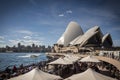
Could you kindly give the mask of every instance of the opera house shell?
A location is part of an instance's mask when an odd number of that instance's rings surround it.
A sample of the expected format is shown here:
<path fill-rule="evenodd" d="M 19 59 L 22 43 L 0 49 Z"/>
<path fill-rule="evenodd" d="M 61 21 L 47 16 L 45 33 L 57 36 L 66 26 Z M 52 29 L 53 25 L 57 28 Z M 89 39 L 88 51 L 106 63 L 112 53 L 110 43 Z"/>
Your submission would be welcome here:
<path fill-rule="evenodd" d="M 78 26 L 80 25 L 75 22 L 70 22 L 67 27 L 65 31 L 57 42 L 57 44 L 62 44 L 60 45 L 68 46 L 70 42 L 80 35 L 83 35 L 83 32 L 80 26 Z"/>
<path fill-rule="evenodd" d="M 95 26 L 91 28 L 87 31 L 84 33 L 82 29 L 79 25 L 78 23 L 72 21 L 72 22 L 69 23 L 65 31 L 62 35 L 57 42 L 57 45 L 61 45 L 69 47 L 67 46 L 73 46 L 78 45 L 80 47 L 112 47 L 113 44 L 112 39 L 109 33 L 108 33 L 104 35 L 103 34 L 101 31 L 100 27 L 99 26 Z"/>

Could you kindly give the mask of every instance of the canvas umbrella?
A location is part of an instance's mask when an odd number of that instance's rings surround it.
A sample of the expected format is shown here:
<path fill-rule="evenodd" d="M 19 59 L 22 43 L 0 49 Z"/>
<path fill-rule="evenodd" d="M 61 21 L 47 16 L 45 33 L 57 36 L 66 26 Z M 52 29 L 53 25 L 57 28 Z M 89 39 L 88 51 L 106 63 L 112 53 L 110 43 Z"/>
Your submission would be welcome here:
<path fill-rule="evenodd" d="M 58 76 L 47 73 L 42 71 L 37 68 L 34 68 L 34 69 L 27 73 L 19 76 L 8 79 L 9 80 L 61 80 L 62 78 Z"/>
<path fill-rule="evenodd" d="M 96 72 L 90 68 L 88 69 L 84 72 L 77 74 L 74 75 L 65 79 L 66 80 L 116 80 L 116 79 L 106 76 Z"/>
<path fill-rule="evenodd" d="M 66 65 L 73 64 L 73 62 L 69 60 L 67 60 L 63 58 L 60 58 L 52 62 L 48 63 L 49 64 L 55 64 Z"/>
<path fill-rule="evenodd" d="M 93 56 L 88 56 L 83 58 L 79 61 L 82 62 L 100 62 L 98 59 Z"/>
<path fill-rule="evenodd" d="M 74 62 L 75 62 L 81 58 L 75 55 L 65 55 L 64 59 Z"/>

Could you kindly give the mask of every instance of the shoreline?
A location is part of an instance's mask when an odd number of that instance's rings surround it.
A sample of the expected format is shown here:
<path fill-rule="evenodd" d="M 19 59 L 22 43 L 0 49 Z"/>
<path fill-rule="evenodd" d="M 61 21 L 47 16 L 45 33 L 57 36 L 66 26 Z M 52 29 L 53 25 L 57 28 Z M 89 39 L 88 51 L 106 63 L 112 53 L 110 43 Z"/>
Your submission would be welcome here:
<path fill-rule="evenodd" d="M 38 63 L 38 62 L 46 60 L 47 58 L 45 54 L 46 53 L 0 53 L 0 65 L 1 63 L 0 67 L 0 71 L 2 71 L 8 66 L 12 67 L 13 66 L 15 65 L 18 66 L 22 64 L 26 65 L 24 66 L 29 65 L 33 63 Z"/>
<path fill-rule="evenodd" d="M 45 52 L 0 52 L 0 54 L 3 53 L 47 53 Z"/>
<path fill-rule="evenodd" d="M 66 54 L 67 53 L 45 53 L 46 57 L 47 55 L 48 60 L 38 62 L 38 63 L 31 64 L 23 67 L 24 68 L 17 67 L 18 72 L 19 71 L 24 71 L 17 74 L 12 75 L 14 74 L 10 75 L 12 76 L 7 75 L 7 78 L 11 78 L 16 76 L 24 74 L 30 71 L 36 67 L 39 67 L 40 70 L 44 71 L 49 73 L 58 75 L 64 78 L 66 78 L 74 74 L 84 72 L 85 71 L 87 67 L 85 67 L 83 66 L 88 64 L 84 63 L 86 64 L 80 63 L 81 68 L 82 67 L 79 72 L 79 68 L 78 63 L 76 63 L 72 64 L 76 67 L 74 67 L 73 68 L 75 68 L 75 72 L 71 70 L 72 68 L 73 67 L 71 66 L 72 67 L 68 66 L 64 66 L 64 64 L 62 68 L 62 66 L 59 68 L 54 70 L 55 66 L 54 68 L 50 67 L 50 64 L 48 67 L 48 63 L 53 61 L 57 59 L 62 56 L 62 57 L 66 55 Z M 98 72 L 101 71 L 99 72 L 103 74 L 114 78 L 110 72 L 109 73 L 109 69 L 106 69 L 108 68 L 104 66 L 108 66 L 109 63 L 107 63 L 103 61 L 101 61 L 105 64 L 103 65 L 104 64 L 100 64 L 98 65 L 97 63 L 97 66 L 99 70 Z M 77 53 L 78 54 L 68 53 L 67 54 L 68 55 L 75 55 L 79 57 L 85 57 L 89 55 L 90 54 L 86 55 L 82 55 Z M 66 72 L 64 71 L 67 69 L 70 68 L 70 73 L 71 74 L 67 74 L 69 73 L 65 74 Z M 50 56 L 55 56 L 50 58 L 49 59 Z M 97 59 L 99 57 L 98 55 Z M 69 72 L 69 70 L 66 71 Z M 3 74 L 2 72 L 1 74 Z M 105 65 L 106 64 L 108 65 Z M 94 70 L 94 67 L 93 68 Z"/>

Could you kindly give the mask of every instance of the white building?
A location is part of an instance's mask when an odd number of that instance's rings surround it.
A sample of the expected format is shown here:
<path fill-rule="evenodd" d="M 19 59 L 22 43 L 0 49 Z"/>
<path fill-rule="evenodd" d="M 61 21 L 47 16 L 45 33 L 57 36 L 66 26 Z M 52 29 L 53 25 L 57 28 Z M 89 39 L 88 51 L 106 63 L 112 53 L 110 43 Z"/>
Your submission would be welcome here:
<path fill-rule="evenodd" d="M 72 22 L 69 23 L 65 31 L 62 35 L 58 40 L 55 46 L 55 49 L 59 50 L 62 48 L 58 45 L 62 45 L 62 47 L 64 50 L 68 48 L 65 47 L 77 46 L 78 48 L 87 47 L 112 47 L 113 44 L 112 39 L 109 33 L 108 33 L 104 35 L 103 34 L 101 31 L 100 27 L 99 26 L 95 26 L 91 28 L 87 31 L 84 33 L 82 29 L 79 25 L 78 23 L 72 21 Z"/>

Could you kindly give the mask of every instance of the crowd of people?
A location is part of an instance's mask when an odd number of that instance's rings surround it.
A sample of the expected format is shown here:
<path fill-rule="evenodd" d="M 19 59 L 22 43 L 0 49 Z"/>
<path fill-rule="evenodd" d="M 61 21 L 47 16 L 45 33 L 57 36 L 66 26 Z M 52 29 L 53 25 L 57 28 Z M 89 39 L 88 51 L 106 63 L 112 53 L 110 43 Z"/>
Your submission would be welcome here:
<path fill-rule="evenodd" d="M 49 69 L 49 65 L 48 63 L 52 61 L 56 60 L 56 58 L 50 58 L 52 59 L 48 59 L 47 61 L 42 61 L 38 63 L 29 65 L 28 66 L 24 66 L 22 63 L 19 67 L 16 67 L 15 65 L 11 68 L 8 66 L 4 71 L 0 73 L 0 80 L 6 80 L 13 77 L 23 74 L 24 74 L 32 70 L 33 68 L 38 67 L 39 67 L 40 70 L 47 72 L 51 74 L 59 75 L 60 76 L 64 78 L 66 78 L 74 74 L 80 73 L 83 72 L 89 68 L 91 68 L 97 72 L 117 79 L 120 80 L 120 71 L 115 67 L 113 65 L 106 62 L 101 61 L 100 63 L 91 63 L 81 62 L 77 61 L 75 62 L 71 65 L 51 65 L 54 66 L 51 71 L 51 69 Z M 113 58 L 114 60 L 115 56 L 113 54 L 109 54 L 109 55 L 105 53 L 103 56 Z M 101 70 L 106 69 L 107 73 L 107 74 Z"/>
<path fill-rule="evenodd" d="M 105 75 L 115 78 L 119 80 L 120 78 L 120 72 L 117 68 L 110 64 L 105 62 L 95 63 L 87 63 L 83 62 L 85 63 L 81 62 L 76 62 L 72 65 L 54 65 L 54 68 L 52 74 L 58 75 L 64 78 L 70 77 L 71 75 L 83 72 L 85 71 L 89 68 L 91 68 L 97 72 L 102 74 Z M 104 68 L 106 72 L 103 71 Z"/>
<path fill-rule="evenodd" d="M 26 73 L 33 69 L 35 66 L 35 64 L 34 64 L 27 66 L 23 66 L 23 64 L 22 64 L 18 67 L 17 68 L 14 64 L 13 68 L 11 68 L 8 66 L 0 75 L 0 80 L 5 80 L 10 78 L 13 77 Z"/>
<path fill-rule="evenodd" d="M 116 55 L 112 52 L 110 53 L 107 52 L 105 52 L 104 51 L 103 56 L 107 57 L 120 61 L 120 52 L 118 56 L 114 56 Z"/>
<path fill-rule="evenodd" d="M 24 74 L 32 70 L 33 68 L 38 67 L 42 70 L 44 71 L 46 64 L 48 61 L 41 61 L 38 63 L 34 63 L 30 65 L 25 66 L 22 64 L 18 67 L 15 66 L 15 65 L 11 68 L 9 65 L 4 71 L 0 72 L 0 80 L 6 80 L 13 77 Z"/>

